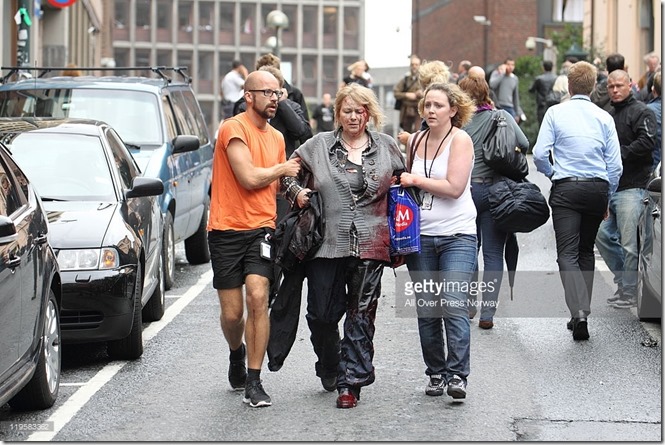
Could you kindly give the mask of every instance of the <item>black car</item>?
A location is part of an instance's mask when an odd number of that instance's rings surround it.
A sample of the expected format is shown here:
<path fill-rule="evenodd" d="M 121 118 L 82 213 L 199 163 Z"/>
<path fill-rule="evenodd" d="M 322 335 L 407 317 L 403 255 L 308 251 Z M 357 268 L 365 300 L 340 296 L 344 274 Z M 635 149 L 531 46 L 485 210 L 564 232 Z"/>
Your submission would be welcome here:
<path fill-rule="evenodd" d="M 661 168 L 659 164 L 655 177 L 647 184 L 647 196 L 643 201 L 645 208 L 640 218 L 638 229 L 639 243 L 638 280 L 638 296 L 637 311 L 640 319 L 661 319 L 662 309 L 662 251 L 663 247 L 661 210 L 662 198 Z"/>
<path fill-rule="evenodd" d="M 160 319 L 164 311 L 164 275 L 161 257 L 162 218 L 157 198 L 163 191 L 162 180 L 142 176 L 137 164 L 116 132 L 108 124 L 98 121 L 70 119 L 4 119 L 0 120 L 0 140 L 7 145 L 17 162 L 31 179 L 40 195 L 50 223 L 49 240 L 56 253 L 62 280 L 62 296 L 61 321 L 63 342 L 87 342 L 106 341 L 110 358 L 133 359 L 140 357 L 143 351 L 142 322 Z"/>
<path fill-rule="evenodd" d="M 12 407 L 20 409 L 44 409 L 54 405 L 59 389 L 61 356 L 59 310 L 61 298 L 61 285 L 55 254 L 48 242 L 49 228 L 46 214 L 33 186 L 5 149 L 0 145 L 0 407 L 8 402 Z"/>

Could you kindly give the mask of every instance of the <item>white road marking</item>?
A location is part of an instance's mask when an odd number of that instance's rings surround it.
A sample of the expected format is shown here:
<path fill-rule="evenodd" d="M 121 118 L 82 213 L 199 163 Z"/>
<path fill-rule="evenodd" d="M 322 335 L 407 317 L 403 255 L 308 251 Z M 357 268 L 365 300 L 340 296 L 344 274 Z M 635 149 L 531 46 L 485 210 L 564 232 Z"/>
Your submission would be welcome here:
<path fill-rule="evenodd" d="M 41 431 L 32 433 L 26 441 L 51 441 L 66 425 L 87 402 L 129 362 L 125 361 L 114 361 L 103 368 L 66 400 L 64 404 L 60 407 L 48 418 L 46 422 L 53 422 L 53 431 Z M 211 283 L 213 274 L 211 270 L 201 276 L 198 282 L 193 286 L 177 301 L 172 304 L 165 312 L 161 320 L 151 323 L 143 332 L 143 339 L 145 343 L 153 338 L 165 327 L 192 301 Z"/>
<path fill-rule="evenodd" d="M 89 382 L 73 382 L 71 383 L 60 383 L 59 387 L 77 386 L 82 386 L 88 383 Z"/>

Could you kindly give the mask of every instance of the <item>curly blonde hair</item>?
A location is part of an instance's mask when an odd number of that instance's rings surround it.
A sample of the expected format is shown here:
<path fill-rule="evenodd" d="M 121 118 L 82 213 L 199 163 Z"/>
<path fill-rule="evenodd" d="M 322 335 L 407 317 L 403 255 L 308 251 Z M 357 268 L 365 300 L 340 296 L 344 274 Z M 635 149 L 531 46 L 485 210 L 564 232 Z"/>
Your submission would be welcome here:
<path fill-rule="evenodd" d="M 423 62 L 419 68 L 418 73 L 418 77 L 422 88 L 426 88 L 433 83 L 448 83 L 450 79 L 450 74 L 449 67 L 444 62 L 437 60 Z"/>
<path fill-rule="evenodd" d="M 419 103 L 418 109 L 421 117 L 424 117 L 424 103 L 427 96 L 430 91 L 440 91 L 446 94 L 451 108 L 457 108 L 456 114 L 450 119 L 453 126 L 460 128 L 464 127 L 472 118 L 476 110 L 475 104 L 471 97 L 460 88 L 457 84 L 451 83 L 432 83 L 426 88 L 423 99 Z"/>
<path fill-rule="evenodd" d="M 336 126 L 338 126 L 343 101 L 348 97 L 366 108 L 368 113 L 369 118 L 377 131 L 382 128 L 385 120 L 385 116 L 377 98 L 373 90 L 356 83 L 351 83 L 342 87 L 337 91 L 335 99 L 334 112 Z"/>

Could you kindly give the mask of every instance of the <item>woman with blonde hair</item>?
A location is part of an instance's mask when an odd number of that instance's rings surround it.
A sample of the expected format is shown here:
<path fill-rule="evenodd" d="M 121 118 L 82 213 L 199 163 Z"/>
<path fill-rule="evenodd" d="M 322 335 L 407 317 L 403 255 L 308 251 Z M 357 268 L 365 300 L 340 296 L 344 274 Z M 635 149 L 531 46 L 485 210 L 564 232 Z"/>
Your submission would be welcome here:
<path fill-rule="evenodd" d="M 425 90 L 431 83 L 448 83 L 450 79 L 450 73 L 448 65 L 439 60 L 434 60 L 432 61 L 427 61 L 421 64 L 418 70 L 418 78 L 422 89 Z M 411 133 L 402 130 L 398 135 L 398 141 L 405 146 Z M 427 124 L 424 119 L 421 123 L 421 130 L 427 129 Z"/>
<path fill-rule="evenodd" d="M 467 380 L 470 370 L 470 325 L 467 306 L 469 291 L 477 260 L 476 212 L 471 193 L 470 180 L 474 157 L 473 141 L 462 128 L 471 118 L 475 110 L 474 102 L 455 83 L 434 83 L 428 86 L 420 103 L 420 112 L 429 127 L 410 136 L 410 141 L 415 140 L 413 152 L 407 150 L 407 164 L 411 164 L 411 172 L 400 174 L 401 185 L 407 187 L 414 186 L 421 190 L 420 235 L 421 251 L 407 256 L 405 260 L 413 283 L 444 283 L 443 292 L 416 292 L 417 300 L 425 303 L 417 305 L 419 336 L 428 379 L 425 394 L 432 396 L 442 396 L 447 385 L 447 394 L 455 399 L 465 399 Z"/>
<path fill-rule="evenodd" d="M 338 408 L 354 408 L 358 403 L 361 388 L 374 382 L 373 347 L 374 323 L 378 302 L 381 292 L 381 279 L 384 266 L 390 264 L 389 231 L 386 219 L 387 211 L 387 195 L 395 175 L 404 169 L 402 156 L 394 139 L 378 130 L 382 127 L 384 116 L 374 92 L 354 82 L 337 91 L 334 108 L 335 130 L 317 134 L 298 148 L 291 157 L 300 158 L 301 172 L 299 177 L 282 178 L 282 183 L 288 198 L 301 209 L 309 205 L 309 191 L 316 190 L 323 204 L 322 217 L 325 221 L 322 244 L 312 258 L 305 262 L 305 275 L 308 281 L 307 316 L 313 347 L 318 359 L 314 368 L 325 390 L 339 392 L 336 404 Z M 343 339 L 339 339 L 338 324 L 345 314 Z"/>

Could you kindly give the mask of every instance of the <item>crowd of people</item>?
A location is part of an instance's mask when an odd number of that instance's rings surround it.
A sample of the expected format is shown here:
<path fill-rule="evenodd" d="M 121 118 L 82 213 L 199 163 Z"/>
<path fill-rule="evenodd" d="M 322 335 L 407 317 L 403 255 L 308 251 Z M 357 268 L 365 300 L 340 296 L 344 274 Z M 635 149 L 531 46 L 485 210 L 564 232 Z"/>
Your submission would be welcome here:
<path fill-rule="evenodd" d="M 319 242 L 303 255 L 300 282 L 308 280 L 306 319 L 317 360 L 313 368 L 325 391 L 337 391 L 336 407 L 353 409 L 360 400 L 361 389 L 375 382 L 373 335 L 384 267 L 405 264 L 412 280 L 454 280 L 468 285 L 479 278 L 478 254 L 483 252 L 483 280 L 499 284 L 481 294 L 482 306 L 469 299 L 468 286 L 447 287 L 442 296 L 423 292 L 416 296 L 425 301 L 444 298 L 446 306 L 424 305 L 418 308 L 418 329 L 426 377 L 425 395 L 465 399 L 470 371 L 470 325 L 480 305 L 479 328 L 493 329 L 506 252 L 516 246 L 515 234 L 498 228 L 490 212 L 488 197 L 490 187 L 504 177 L 483 162 L 482 147 L 494 119 L 506 120 L 516 135 L 518 147 L 525 153 L 530 143 L 518 124 L 526 119 L 521 107 L 514 59 L 507 58 L 488 77 L 483 69 L 464 59 L 453 74 L 446 63 L 411 55 L 409 71 L 393 86 L 401 131 L 396 139 L 381 132 L 385 114 L 373 90 L 368 64 L 362 59 L 350 65 L 338 92 L 324 94 L 310 116 L 301 91 L 287 83 L 280 71 L 280 59 L 270 53 L 261 57 L 251 73 L 237 60 L 222 81 L 224 118 L 217 131 L 209 225 L 209 240 L 215 288 L 219 297 L 221 329 L 229 347 L 228 379 L 232 388 L 244 391 L 243 401 L 256 408 L 273 404 L 261 383 L 260 372 L 271 339 L 269 303 L 280 291 L 280 277 L 270 237 L 289 210 L 300 212 L 309 208 L 313 192 L 320 201 L 322 225 Z M 637 267 L 637 223 L 647 182 L 660 159 L 661 85 L 659 58 L 653 53 L 644 57 L 648 70 L 638 84 L 632 81 L 621 55 L 612 53 L 605 61 L 607 75 L 586 61 L 567 60 L 557 76 L 553 63 L 545 61 L 530 90 L 535 95 L 539 131 L 533 153 L 536 169 L 552 181 L 550 199 L 560 277 L 571 319 L 566 324 L 576 342 L 589 339 L 595 245 L 614 274 L 618 292 L 607 301 L 617 309 L 635 306 Z M 420 251 L 403 257 L 391 256 L 387 214 L 387 195 L 394 184 L 418 189 L 420 210 Z M 343 332 L 337 327 L 344 317 Z"/>

